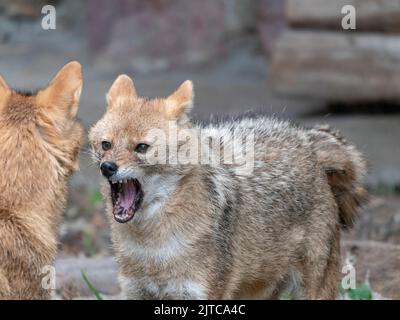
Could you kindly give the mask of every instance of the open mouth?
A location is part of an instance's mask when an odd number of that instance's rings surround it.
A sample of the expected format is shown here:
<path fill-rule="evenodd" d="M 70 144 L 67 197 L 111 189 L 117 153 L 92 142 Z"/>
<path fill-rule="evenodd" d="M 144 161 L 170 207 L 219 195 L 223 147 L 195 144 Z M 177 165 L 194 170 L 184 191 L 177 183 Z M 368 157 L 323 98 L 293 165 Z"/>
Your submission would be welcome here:
<path fill-rule="evenodd" d="M 125 223 L 130 221 L 134 217 L 135 213 L 139 208 L 141 204 L 143 196 L 143 192 L 140 184 L 138 180 L 134 179 L 129 179 L 116 182 L 110 181 L 112 203 L 113 205 L 113 212 L 115 220 L 120 223 Z"/>

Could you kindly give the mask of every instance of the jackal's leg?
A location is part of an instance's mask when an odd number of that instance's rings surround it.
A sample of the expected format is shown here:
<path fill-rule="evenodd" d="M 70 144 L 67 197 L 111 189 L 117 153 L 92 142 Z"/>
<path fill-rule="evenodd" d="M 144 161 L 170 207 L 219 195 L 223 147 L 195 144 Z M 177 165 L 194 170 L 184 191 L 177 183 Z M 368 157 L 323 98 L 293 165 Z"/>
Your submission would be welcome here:
<path fill-rule="evenodd" d="M 1 268 L 0 270 L 0 300 L 4 300 L 9 298 L 10 294 L 10 289 L 8 280 L 5 275 L 3 270 Z"/>
<path fill-rule="evenodd" d="M 308 256 L 308 260 L 306 263 L 306 267 L 304 281 L 304 291 L 306 299 L 313 299 L 332 300 L 338 298 L 339 278 L 340 253 L 339 240 L 339 235 L 337 235 L 332 237 L 331 241 L 329 242 L 330 246 L 326 248 L 318 254 L 314 251 Z M 320 253 L 325 251 L 330 253 L 328 255 Z"/>

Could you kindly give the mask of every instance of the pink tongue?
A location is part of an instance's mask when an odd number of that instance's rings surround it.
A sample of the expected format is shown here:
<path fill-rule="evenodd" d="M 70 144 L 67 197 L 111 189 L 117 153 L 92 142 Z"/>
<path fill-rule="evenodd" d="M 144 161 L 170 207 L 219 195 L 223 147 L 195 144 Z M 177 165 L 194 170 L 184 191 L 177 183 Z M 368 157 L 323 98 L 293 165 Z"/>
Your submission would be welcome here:
<path fill-rule="evenodd" d="M 134 202 L 136 195 L 136 187 L 133 181 L 129 181 L 126 183 L 122 184 L 122 186 L 120 194 L 120 206 L 127 210 L 131 208 Z"/>

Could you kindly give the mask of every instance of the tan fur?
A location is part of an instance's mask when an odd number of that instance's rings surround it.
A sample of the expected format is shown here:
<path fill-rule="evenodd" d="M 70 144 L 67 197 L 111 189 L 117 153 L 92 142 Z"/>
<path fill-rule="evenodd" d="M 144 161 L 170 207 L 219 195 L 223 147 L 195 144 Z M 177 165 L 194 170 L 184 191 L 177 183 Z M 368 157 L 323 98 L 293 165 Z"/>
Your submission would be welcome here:
<path fill-rule="evenodd" d="M 342 227 L 346 229 L 353 226 L 355 220 L 360 206 L 364 204 L 368 199 L 368 195 L 366 190 L 361 184 L 364 174 L 366 170 L 364 161 L 361 154 L 341 136 L 339 132 L 333 130 L 326 126 L 317 126 L 310 130 L 311 138 L 314 143 L 318 160 L 328 175 L 328 180 L 339 207 L 339 211 Z"/>
<path fill-rule="evenodd" d="M 0 178 L 0 299 L 42 299 L 49 298 L 51 291 L 42 289 L 41 282 L 45 274 L 41 274 L 43 266 L 53 265 L 57 247 L 57 227 L 61 219 L 61 214 L 65 204 L 68 178 L 78 167 L 78 155 L 83 132 L 81 126 L 75 119 L 82 85 L 81 66 L 76 62 L 71 62 L 62 68 L 46 89 L 34 94 L 23 94 L 8 88 L 4 81 L 0 81 L 0 149 L 2 167 Z"/>
<path fill-rule="evenodd" d="M 348 211 L 341 201 L 345 198 L 337 193 L 337 188 L 349 193 L 348 199 L 354 195 L 348 185 L 354 185 L 355 176 L 336 185 L 327 175 L 327 160 L 332 160 L 331 167 L 337 169 L 343 161 L 352 168 L 362 169 L 362 165 L 352 163 L 353 159 L 344 149 L 342 158 L 336 160 L 328 148 L 324 148 L 325 155 L 321 152 L 324 144 L 316 143 L 313 131 L 292 126 L 288 123 L 266 118 L 238 120 L 206 125 L 194 125 L 186 115 L 192 104 L 193 90 L 191 82 L 186 82 L 174 93 L 165 99 L 147 99 L 138 97 L 130 79 L 125 76 L 114 83 L 108 96 L 108 110 L 101 120 L 91 129 L 89 136 L 96 161 L 100 164 L 106 161 L 115 161 L 119 168 L 117 173 L 124 172 L 140 181 L 144 192 L 143 204 L 130 222 L 121 224 L 115 221 L 113 216 L 109 182 L 102 184 L 111 226 L 113 243 L 120 269 L 120 281 L 124 294 L 131 299 L 206 299 L 277 298 L 285 290 L 290 290 L 295 298 L 320 299 L 334 299 L 338 293 L 340 253 L 340 212 Z M 167 124 L 172 118 L 179 129 L 186 128 L 201 129 L 214 137 L 226 137 L 235 129 L 239 130 L 253 129 L 255 133 L 254 171 L 249 175 L 242 175 L 233 170 L 235 165 L 203 165 L 199 164 L 179 165 L 146 164 L 140 154 L 135 152 L 135 144 L 150 143 L 150 150 L 157 145 L 157 141 L 147 141 L 149 130 L 156 128 L 167 131 Z M 100 144 L 104 139 L 112 143 L 111 150 L 103 151 Z M 220 143 L 220 149 L 232 149 L 230 143 Z M 192 142 L 183 140 L 181 147 Z"/>

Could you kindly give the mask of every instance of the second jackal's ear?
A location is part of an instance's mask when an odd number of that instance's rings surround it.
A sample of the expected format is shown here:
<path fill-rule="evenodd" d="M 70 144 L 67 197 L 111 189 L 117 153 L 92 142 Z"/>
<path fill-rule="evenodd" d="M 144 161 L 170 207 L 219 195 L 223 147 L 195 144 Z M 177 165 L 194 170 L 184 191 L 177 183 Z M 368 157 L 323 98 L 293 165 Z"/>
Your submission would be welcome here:
<path fill-rule="evenodd" d="M 8 86 L 4 79 L 0 76 L 0 97 L 9 92 L 10 91 Z"/>
<path fill-rule="evenodd" d="M 45 114 L 51 118 L 57 123 L 72 119 L 76 116 L 78 110 L 79 102 L 83 84 L 82 77 L 82 72 L 81 65 L 75 61 L 67 64 L 61 69 L 51 81 L 46 89 L 39 92 L 37 98 L 38 105 L 42 107 Z"/>
<path fill-rule="evenodd" d="M 3 101 L 5 101 L 7 96 L 9 95 L 10 91 L 10 90 L 7 84 L 4 79 L 0 76 L 0 106 L 2 106 L 3 105 Z"/>
<path fill-rule="evenodd" d="M 120 99 L 129 97 L 132 98 L 136 98 L 137 96 L 136 90 L 133 81 L 128 75 L 122 74 L 117 77 L 117 78 L 111 86 L 107 94 L 107 98 L 108 108 L 110 109 L 119 103 Z"/>
<path fill-rule="evenodd" d="M 193 106 L 194 93 L 192 81 L 188 80 L 182 83 L 178 89 L 166 99 L 167 103 L 166 110 L 167 116 L 170 118 L 177 119 L 186 118 L 187 115 L 191 110 Z"/>

